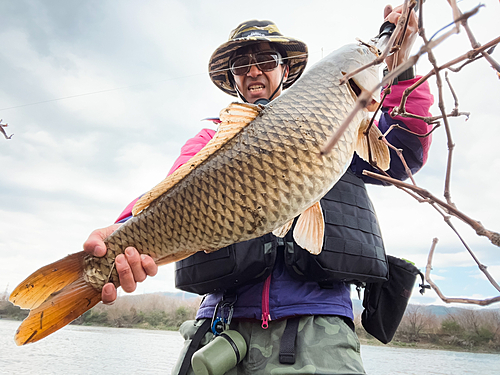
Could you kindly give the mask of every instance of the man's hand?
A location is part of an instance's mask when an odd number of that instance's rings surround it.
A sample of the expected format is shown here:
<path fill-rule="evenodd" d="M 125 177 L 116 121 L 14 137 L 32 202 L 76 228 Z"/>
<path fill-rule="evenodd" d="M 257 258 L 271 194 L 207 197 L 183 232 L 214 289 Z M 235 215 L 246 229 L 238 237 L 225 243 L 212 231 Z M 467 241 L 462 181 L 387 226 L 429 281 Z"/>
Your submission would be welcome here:
<path fill-rule="evenodd" d="M 135 291 L 138 282 L 144 281 L 147 276 L 155 276 L 158 270 L 157 266 L 151 257 L 143 254 L 141 255 L 134 247 L 127 247 L 124 254 L 118 255 L 115 260 L 115 266 L 119 276 L 121 286 L 124 291 L 129 293 Z M 83 245 L 85 252 L 97 257 L 101 257 L 105 255 L 107 250 L 103 240 L 117 229 L 119 228 L 121 224 L 115 224 L 106 228 L 98 229 L 92 232 Z M 117 292 L 115 286 L 111 283 L 107 283 L 102 290 L 102 302 L 106 304 L 111 304 L 117 299 Z"/>
<path fill-rule="evenodd" d="M 414 11 L 412 10 L 409 17 L 409 20 L 405 36 L 400 49 L 397 55 L 396 65 L 393 64 L 396 53 L 386 58 L 385 61 L 389 70 L 389 71 L 395 68 L 408 59 L 413 45 L 416 39 L 418 31 L 418 22 L 417 17 Z M 396 25 L 402 13 L 403 4 L 393 9 L 391 5 L 387 5 L 384 10 L 384 21 L 388 21 Z"/>

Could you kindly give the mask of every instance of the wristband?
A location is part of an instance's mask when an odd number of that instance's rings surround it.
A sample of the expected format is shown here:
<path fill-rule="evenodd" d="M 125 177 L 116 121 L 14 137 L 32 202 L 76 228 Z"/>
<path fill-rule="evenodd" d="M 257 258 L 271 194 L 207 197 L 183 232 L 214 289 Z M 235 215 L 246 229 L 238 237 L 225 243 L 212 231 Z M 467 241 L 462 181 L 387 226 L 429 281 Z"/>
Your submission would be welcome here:
<path fill-rule="evenodd" d="M 406 70 L 396 77 L 393 81 L 393 85 L 395 85 L 399 82 L 415 78 L 415 70 L 414 66 L 412 66 Z M 387 67 L 385 67 L 383 71 L 383 76 L 385 77 L 389 72 Z"/>

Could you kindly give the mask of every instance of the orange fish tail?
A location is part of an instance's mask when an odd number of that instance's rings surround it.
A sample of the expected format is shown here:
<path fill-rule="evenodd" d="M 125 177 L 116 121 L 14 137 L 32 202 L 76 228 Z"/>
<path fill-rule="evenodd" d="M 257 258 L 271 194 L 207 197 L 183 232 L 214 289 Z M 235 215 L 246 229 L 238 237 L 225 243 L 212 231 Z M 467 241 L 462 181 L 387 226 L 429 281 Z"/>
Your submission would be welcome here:
<path fill-rule="evenodd" d="M 16 332 L 15 341 L 17 345 L 23 345 L 40 340 L 68 324 L 93 307 L 101 300 L 101 292 L 90 285 L 83 277 L 83 260 L 86 255 L 83 251 L 68 256 L 38 270 L 17 286 L 10 296 L 9 301 L 18 306 L 31 310 L 29 315 L 22 323 Z"/>

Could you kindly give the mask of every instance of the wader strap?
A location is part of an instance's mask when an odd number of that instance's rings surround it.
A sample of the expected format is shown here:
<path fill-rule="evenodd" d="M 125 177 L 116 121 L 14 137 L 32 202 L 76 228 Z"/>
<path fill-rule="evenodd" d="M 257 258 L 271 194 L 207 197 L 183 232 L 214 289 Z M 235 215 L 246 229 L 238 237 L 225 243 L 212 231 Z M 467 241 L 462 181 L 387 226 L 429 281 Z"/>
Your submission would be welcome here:
<path fill-rule="evenodd" d="M 279 360 L 280 364 L 295 364 L 295 345 L 296 337 L 298 332 L 298 328 L 300 317 L 287 319 L 287 323 L 281 339 L 280 345 Z"/>
<path fill-rule="evenodd" d="M 199 327 L 194 335 L 184 358 L 180 369 L 178 375 L 186 375 L 191 364 L 191 359 L 193 355 L 198 349 L 201 341 L 204 336 L 210 329 L 211 323 L 211 319 L 206 319 L 200 327 Z"/>

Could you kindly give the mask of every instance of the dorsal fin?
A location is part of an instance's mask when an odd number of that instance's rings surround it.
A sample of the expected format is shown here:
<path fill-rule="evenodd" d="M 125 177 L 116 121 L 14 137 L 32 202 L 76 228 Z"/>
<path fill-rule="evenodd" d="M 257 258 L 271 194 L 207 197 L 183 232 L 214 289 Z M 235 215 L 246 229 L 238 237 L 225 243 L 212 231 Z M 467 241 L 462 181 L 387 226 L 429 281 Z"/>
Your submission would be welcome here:
<path fill-rule="evenodd" d="M 170 175 L 139 199 L 134 206 L 132 212 L 134 216 L 149 206 L 155 200 L 174 186 L 211 155 L 218 150 L 255 119 L 260 112 L 262 108 L 261 106 L 245 103 L 231 103 L 228 107 L 222 110 L 220 114 L 221 123 L 217 132 L 213 138 L 195 155 L 187 162 Z"/>

